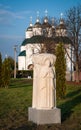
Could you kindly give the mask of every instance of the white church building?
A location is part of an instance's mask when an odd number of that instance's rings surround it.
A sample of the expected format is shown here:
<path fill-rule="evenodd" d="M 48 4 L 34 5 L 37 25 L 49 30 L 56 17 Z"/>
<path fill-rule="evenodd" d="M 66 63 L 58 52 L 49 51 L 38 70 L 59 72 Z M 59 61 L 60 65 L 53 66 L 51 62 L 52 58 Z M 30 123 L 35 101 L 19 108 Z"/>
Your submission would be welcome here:
<path fill-rule="evenodd" d="M 27 70 L 32 69 L 33 65 L 32 60 L 32 55 L 36 53 L 40 53 L 41 52 L 41 48 L 43 44 L 44 39 L 47 38 L 54 38 L 54 39 L 56 38 L 63 37 L 69 41 L 70 41 L 68 37 L 68 34 L 67 29 L 65 25 L 64 20 L 61 16 L 60 20 L 59 25 L 58 24 L 55 28 L 54 24 L 54 20 L 53 19 L 51 24 L 50 25 L 49 20 L 47 15 L 46 13 L 42 23 L 40 22 L 39 15 L 37 17 L 36 22 L 33 26 L 32 21 L 32 17 L 30 20 L 30 24 L 25 33 L 25 38 L 20 47 L 20 52 L 18 56 L 18 70 Z M 67 54 L 65 55 L 66 57 L 66 62 L 67 68 L 67 72 L 69 72 L 73 71 L 74 68 L 72 63 Z M 66 47 L 67 51 L 70 57 L 71 55 L 71 46 L 70 42 L 66 43 L 64 43 Z"/>

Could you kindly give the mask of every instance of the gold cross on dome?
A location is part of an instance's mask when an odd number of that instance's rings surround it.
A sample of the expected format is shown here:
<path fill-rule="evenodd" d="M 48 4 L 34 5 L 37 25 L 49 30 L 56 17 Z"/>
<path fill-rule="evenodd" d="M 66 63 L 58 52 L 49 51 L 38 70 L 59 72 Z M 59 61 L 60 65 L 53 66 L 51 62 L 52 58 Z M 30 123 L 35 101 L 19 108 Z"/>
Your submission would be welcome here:
<path fill-rule="evenodd" d="M 63 13 L 60 14 L 62 20 L 63 17 Z"/>
<path fill-rule="evenodd" d="M 37 11 L 37 17 L 39 17 L 39 11 Z"/>
<path fill-rule="evenodd" d="M 45 11 L 45 16 L 49 15 L 48 14 L 47 8 Z"/>
<path fill-rule="evenodd" d="M 32 22 L 32 15 L 30 18 L 30 22 Z"/>

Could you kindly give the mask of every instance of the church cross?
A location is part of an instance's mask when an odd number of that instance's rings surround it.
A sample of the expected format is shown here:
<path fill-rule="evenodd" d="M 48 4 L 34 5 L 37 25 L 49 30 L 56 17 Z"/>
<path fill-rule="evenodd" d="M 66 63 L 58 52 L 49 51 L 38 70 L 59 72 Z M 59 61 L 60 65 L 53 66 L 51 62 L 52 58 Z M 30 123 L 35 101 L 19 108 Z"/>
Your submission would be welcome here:
<path fill-rule="evenodd" d="M 61 20 L 63 17 L 63 13 L 59 14 L 61 15 Z"/>
<path fill-rule="evenodd" d="M 48 15 L 48 11 L 46 9 L 45 11 L 45 16 L 47 16 Z"/>

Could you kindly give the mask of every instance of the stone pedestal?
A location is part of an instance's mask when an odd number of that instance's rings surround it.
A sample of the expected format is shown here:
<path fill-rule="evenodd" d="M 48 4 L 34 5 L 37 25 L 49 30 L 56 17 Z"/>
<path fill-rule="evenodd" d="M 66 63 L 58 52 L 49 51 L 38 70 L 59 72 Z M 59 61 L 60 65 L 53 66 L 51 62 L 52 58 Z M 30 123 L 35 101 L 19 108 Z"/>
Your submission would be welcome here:
<path fill-rule="evenodd" d="M 57 108 L 45 110 L 43 109 L 38 109 L 30 107 L 28 109 L 28 120 L 33 122 L 37 124 L 38 125 L 48 124 L 61 123 L 61 110 Z"/>

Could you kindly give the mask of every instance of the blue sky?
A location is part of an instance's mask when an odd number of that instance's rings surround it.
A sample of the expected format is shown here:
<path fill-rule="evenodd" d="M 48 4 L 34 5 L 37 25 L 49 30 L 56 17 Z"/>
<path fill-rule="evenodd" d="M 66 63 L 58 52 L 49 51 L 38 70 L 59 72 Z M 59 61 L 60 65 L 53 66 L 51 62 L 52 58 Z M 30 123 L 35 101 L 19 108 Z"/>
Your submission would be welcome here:
<path fill-rule="evenodd" d="M 37 11 L 39 11 L 39 15 L 41 18 L 45 16 L 45 11 L 47 8 L 48 12 L 48 16 L 59 18 L 60 18 L 60 14 L 63 13 L 63 14 L 70 8 L 79 4 L 81 4 L 81 0 L 0 0 L 0 52 L 2 53 L 2 57 L 5 58 L 6 54 L 8 56 L 14 57 L 14 51 L 13 49 L 14 45 L 18 45 L 18 51 L 17 56 L 19 53 L 19 47 L 24 39 L 25 37 L 25 32 L 27 28 L 29 25 L 30 21 L 30 17 L 32 16 L 32 20 L 33 24 L 35 23 L 37 14 Z"/>

